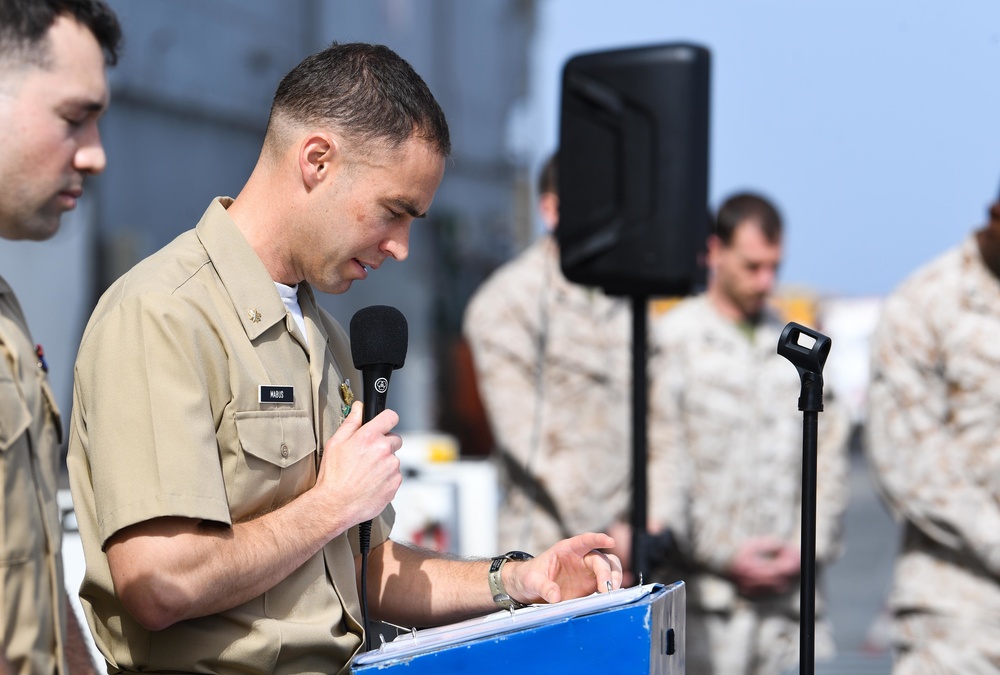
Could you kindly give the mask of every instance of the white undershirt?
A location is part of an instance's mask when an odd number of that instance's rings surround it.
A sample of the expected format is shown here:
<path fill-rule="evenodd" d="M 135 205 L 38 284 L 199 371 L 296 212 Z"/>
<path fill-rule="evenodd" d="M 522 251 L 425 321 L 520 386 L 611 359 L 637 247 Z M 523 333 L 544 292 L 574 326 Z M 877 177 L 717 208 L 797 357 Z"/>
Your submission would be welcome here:
<path fill-rule="evenodd" d="M 301 309 L 297 297 L 297 284 L 294 286 L 289 286 L 275 281 L 275 285 L 282 300 L 287 309 L 291 314 L 302 335 L 306 341 L 308 347 L 308 338 Z"/>

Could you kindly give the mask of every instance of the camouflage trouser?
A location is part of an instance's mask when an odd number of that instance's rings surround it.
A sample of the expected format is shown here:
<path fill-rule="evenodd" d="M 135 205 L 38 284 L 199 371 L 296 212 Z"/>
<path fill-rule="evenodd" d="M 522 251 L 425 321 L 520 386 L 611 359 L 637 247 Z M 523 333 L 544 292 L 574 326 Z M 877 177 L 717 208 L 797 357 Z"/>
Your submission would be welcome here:
<path fill-rule="evenodd" d="M 951 616 L 918 612 L 907 612 L 896 615 L 894 623 L 894 645 L 895 657 L 893 675 L 1000 675 L 1000 625 Z"/>
<path fill-rule="evenodd" d="M 797 664 L 800 635 L 799 622 L 784 615 L 762 614 L 752 607 L 742 607 L 726 613 L 705 612 L 689 607 L 686 618 L 686 672 L 692 675 L 780 675 Z M 828 623 L 819 622 L 815 631 L 815 653 L 818 660 L 832 657 L 835 649 Z"/>

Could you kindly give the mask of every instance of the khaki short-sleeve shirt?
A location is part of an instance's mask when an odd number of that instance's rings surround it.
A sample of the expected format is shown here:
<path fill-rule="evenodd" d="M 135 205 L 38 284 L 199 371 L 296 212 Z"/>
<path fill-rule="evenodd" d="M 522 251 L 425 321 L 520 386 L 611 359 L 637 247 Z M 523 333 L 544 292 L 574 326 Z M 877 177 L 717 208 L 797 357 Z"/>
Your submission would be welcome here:
<path fill-rule="evenodd" d="M 3 654 L 16 674 L 67 672 L 63 654 L 66 596 L 62 581 L 61 526 L 56 498 L 60 462 L 61 420 L 45 372 L 40 366 L 20 305 L 7 283 L 0 278 L 0 477 L 4 490 L 0 508 L 0 598 L 3 610 L 0 620 Z"/>
<path fill-rule="evenodd" d="M 148 631 L 131 618 L 116 598 L 103 548 L 109 537 L 127 526 L 158 517 L 181 516 L 227 525 L 277 507 L 315 484 L 321 448 L 343 420 L 340 384 L 348 380 L 359 389 L 360 375 L 353 369 L 346 332 L 316 304 L 310 289 L 303 283 L 298 291 L 307 335 L 295 326 L 263 265 L 225 211 L 231 200 L 216 199 L 197 226 L 120 278 L 102 297 L 86 329 L 77 361 L 69 461 L 71 481 L 88 566 L 80 594 L 97 643 L 114 672 L 304 673 L 341 671 L 361 644 L 363 632 L 355 578 L 356 528 L 332 541 L 297 570 L 261 596 L 223 613 L 180 622 L 161 631 Z M 372 525 L 373 547 L 387 538 L 394 514 L 390 506 Z"/>

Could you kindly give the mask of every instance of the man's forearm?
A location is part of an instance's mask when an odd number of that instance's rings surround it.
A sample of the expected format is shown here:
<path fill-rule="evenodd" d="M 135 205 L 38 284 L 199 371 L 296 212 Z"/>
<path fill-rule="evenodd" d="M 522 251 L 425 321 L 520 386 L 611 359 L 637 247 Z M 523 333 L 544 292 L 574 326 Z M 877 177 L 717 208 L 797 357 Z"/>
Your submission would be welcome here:
<path fill-rule="evenodd" d="M 438 625 L 484 614 L 496 608 L 488 579 L 490 561 L 457 560 L 388 540 L 372 549 L 369 573 L 369 608 L 373 617 L 411 626 Z M 521 603 L 558 602 L 620 587 L 622 578 L 620 560 L 597 549 L 609 549 L 615 546 L 614 538 L 598 533 L 584 533 L 559 542 L 532 559 L 508 562 L 501 568 L 502 586 L 511 598 Z"/>
<path fill-rule="evenodd" d="M 248 522 L 236 523 L 230 528 L 183 518 L 161 518 L 134 526 L 115 535 L 109 542 L 108 555 L 116 590 L 126 608 L 141 624 L 152 630 L 162 629 L 178 621 L 225 611 L 262 594 L 294 571 L 332 539 L 348 529 L 352 522 L 331 523 L 338 517 L 322 508 L 316 508 L 307 492 L 289 504 Z"/>
<path fill-rule="evenodd" d="M 402 441 L 392 430 L 398 422 L 398 415 L 388 408 L 362 426 L 362 405 L 356 401 L 347 417 L 327 443 L 315 485 L 281 507 L 253 519 L 228 527 L 187 518 L 158 518 L 128 527 L 109 538 L 106 551 L 115 589 L 125 608 L 148 630 L 158 630 L 184 619 L 220 613 L 259 596 L 295 571 L 326 544 L 356 524 L 376 518 L 390 502 L 400 484 L 399 460 L 395 455 Z"/>
<path fill-rule="evenodd" d="M 370 611 L 374 617 L 407 626 L 427 626 L 448 623 L 487 613 L 496 608 L 489 590 L 488 575 L 489 561 L 477 562 L 440 557 L 418 548 L 389 540 L 373 548 L 369 556 L 368 586 Z M 360 559 L 358 580 L 360 585 Z M 405 578 L 406 588 L 401 586 Z"/>

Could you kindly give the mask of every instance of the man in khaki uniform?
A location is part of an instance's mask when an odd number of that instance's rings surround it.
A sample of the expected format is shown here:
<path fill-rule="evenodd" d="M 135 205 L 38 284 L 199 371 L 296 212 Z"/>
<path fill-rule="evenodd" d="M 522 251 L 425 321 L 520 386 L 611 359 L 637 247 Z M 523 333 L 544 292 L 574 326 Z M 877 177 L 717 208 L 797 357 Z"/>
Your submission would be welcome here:
<path fill-rule="evenodd" d="M 73 208 L 82 193 L 83 177 L 101 172 L 106 164 L 96 124 L 109 100 L 104 66 L 115 61 L 121 32 L 113 12 L 98 0 L 0 0 L 0 237 L 10 240 L 45 240 L 57 233 L 62 213 Z M 4 487 L 0 509 L 0 639 L 0 673 L 91 673 L 94 668 L 64 587 L 61 552 L 61 523 L 56 497 L 61 461 L 62 428 L 40 347 L 36 349 L 18 301 L 10 285 L 0 277 L 0 478 Z"/>
<path fill-rule="evenodd" d="M 307 58 L 281 81 L 276 92 L 262 154 L 239 196 L 214 200 L 196 227 L 134 268 L 105 292 L 86 330 L 77 361 L 69 465 L 87 563 L 81 597 L 110 672 L 345 673 L 364 639 L 359 603 L 358 523 L 373 519 L 368 595 L 371 618 L 423 626 L 453 621 L 517 602 L 556 601 L 621 585 L 618 559 L 593 550 L 614 545 L 606 534 L 586 534 L 561 542 L 534 559 L 505 564 L 492 576 L 490 561 L 454 561 L 388 539 L 394 515 L 390 503 L 401 481 L 395 411 L 385 410 L 363 426 L 360 404 L 350 407 L 350 385 L 359 386 L 343 329 L 315 303 L 311 289 L 341 294 L 388 259 L 406 259 L 410 223 L 428 213 L 451 145 L 444 115 L 421 78 L 392 51 L 380 46 L 344 43 Z"/>
<path fill-rule="evenodd" d="M 631 313 L 628 299 L 607 297 L 600 289 L 573 284 L 561 273 L 558 246 L 552 232 L 559 219 L 555 155 L 546 163 L 539 180 L 539 209 L 550 231 L 515 259 L 502 266 L 473 294 L 465 313 L 462 329 L 473 353 L 477 380 L 496 442 L 504 500 L 499 514 L 500 549 L 542 550 L 572 532 L 593 530 L 606 531 L 627 519 L 631 470 L 630 387 L 631 375 Z"/>
<path fill-rule="evenodd" d="M 650 489 L 661 494 L 651 502 L 651 517 L 669 526 L 679 549 L 680 568 L 672 573 L 688 582 L 687 669 L 700 675 L 776 675 L 797 661 L 799 636 L 801 474 L 803 418 L 797 407 L 801 384 L 794 366 L 775 352 L 784 323 L 767 306 L 780 264 L 782 228 L 778 211 L 761 196 L 744 193 L 732 196 L 721 205 L 707 253 L 711 275 L 706 293 L 683 301 L 655 323 L 653 340 L 658 350 L 651 401 L 650 444 L 663 450 L 664 461 L 652 460 L 649 473 Z M 841 517 L 846 504 L 846 444 L 850 422 L 827 389 L 819 427 L 816 555 L 820 570 L 838 554 Z M 833 641 L 819 605 L 815 632 L 817 657 L 832 655 Z"/>
<path fill-rule="evenodd" d="M 1000 673 L 1000 422 L 1000 390 L 998 336 L 1000 332 L 1000 201 L 991 205 L 989 224 L 914 273 L 887 298 L 873 339 L 866 449 L 885 501 L 904 528 L 889 602 L 894 615 L 895 674 L 900 675 L 923 673 Z"/>

